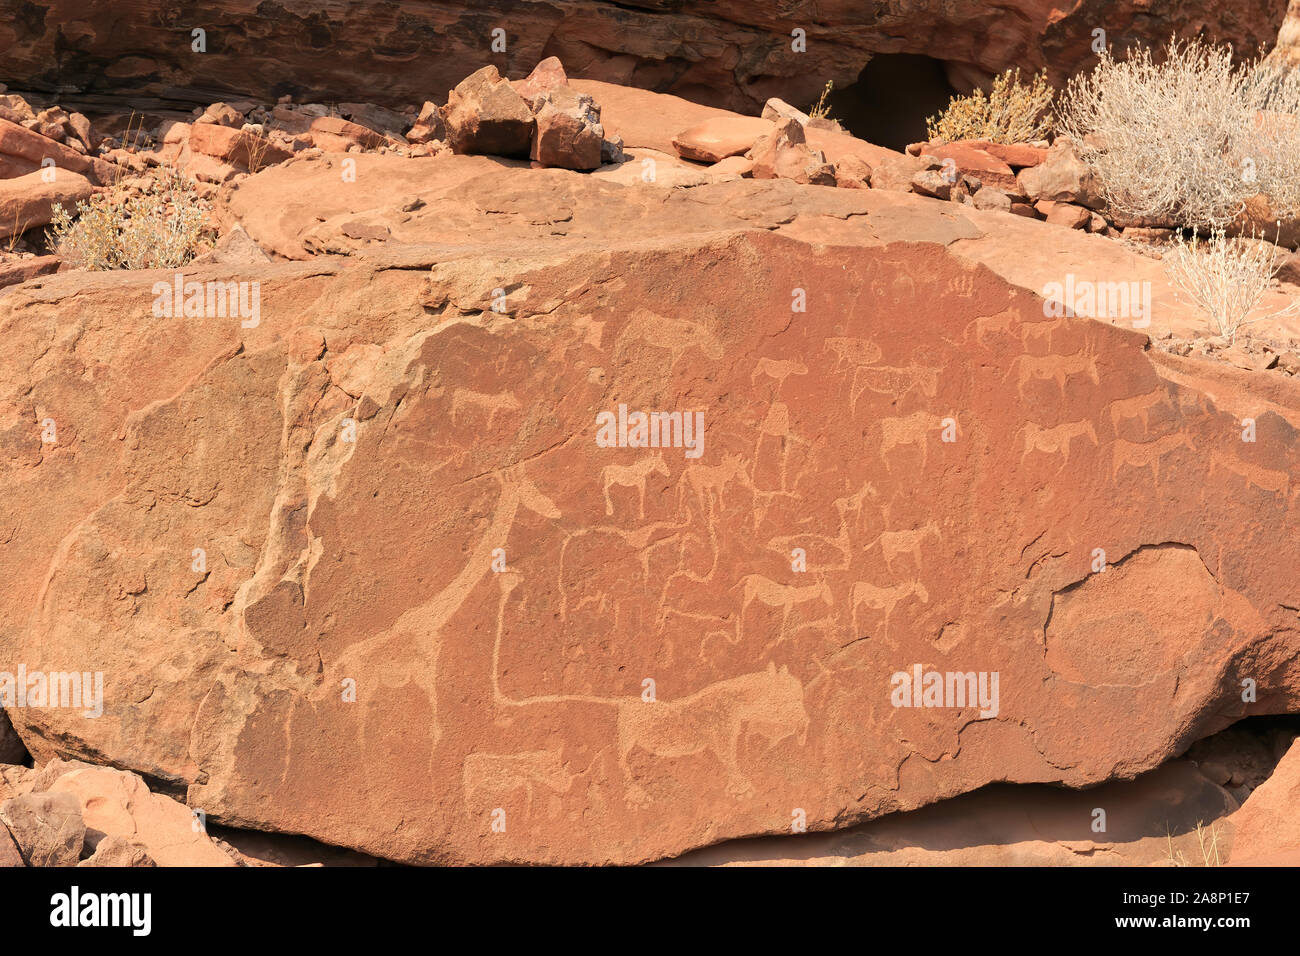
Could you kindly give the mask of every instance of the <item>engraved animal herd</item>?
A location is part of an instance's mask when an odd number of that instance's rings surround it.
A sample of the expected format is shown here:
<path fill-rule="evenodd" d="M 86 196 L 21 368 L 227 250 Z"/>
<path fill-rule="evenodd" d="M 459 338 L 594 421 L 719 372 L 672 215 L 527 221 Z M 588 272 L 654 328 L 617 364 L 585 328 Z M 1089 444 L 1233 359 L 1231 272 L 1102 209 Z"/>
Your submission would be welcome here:
<path fill-rule="evenodd" d="M 769 661 L 768 668 L 715 682 L 688 696 L 648 703 L 635 696 L 547 695 L 511 698 L 499 686 L 507 599 L 520 584 L 519 575 L 504 576 L 493 658 L 493 703 L 499 710 L 565 703 L 612 708 L 616 728 L 613 749 L 628 804 L 643 807 L 650 798 L 630 763 L 638 748 L 659 759 L 710 753 L 723 766 L 727 792 L 742 797 L 753 789 L 739 763 L 741 740 L 756 733 L 770 744 L 806 738 L 810 718 L 804 703 L 805 685 L 784 667 L 777 669 L 768 655 L 804 630 L 835 628 L 837 599 L 825 571 L 855 573 L 859 561 L 876 569 L 875 580 L 852 580 L 846 596 L 852 631 L 886 635 L 902 607 L 931 602 L 922 571 L 941 551 L 944 534 L 938 520 L 891 527 L 891 506 L 868 481 L 856 493 L 833 499 L 840 526 L 835 536 L 805 532 L 771 537 L 765 548 L 787 559 L 802 543 L 819 542 L 816 566 L 782 581 L 754 570 L 740 570 L 725 591 L 734 607 L 734 633 L 721 635 L 731 645 L 746 640 L 745 628 L 762 610 L 765 641 L 756 659 Z M 844 380 L 850 416 L 869 392 L 894 414 L 877 415 L 865 447 L 843 450 L 843 454 L 878 459 L 882 477 L 898 486 L 901 474 L 924 474 L 939 446 L 940 429 L 957 410 L 935 407 L 943 370 L 913 361 L 899 366 L 881 365 L 884 349 L 871 339 L 836 335 L 822 340 L 823 355 L 792 359 L 756 358 L 749 379 L 755 394 L 767 393 L 766 406 L 754 411 L 754 446 L 748 456 L 724 449 L 699 462 L 666 457 L 664 450 L 616 450 L 598 472 L 602 511 L 630 539 L 638 534 L 626 527 L 647 521 L 647 501 L 688 516 L 693 509 L 710 535 L 729 495 L 745 495 L 755 510 L 755 530 L 775 497 L 791 497 L 789 458 L 810 444 L 792 428 L 792 406 L 781 396 L 789 379 L 811 375 L 811 363 Z M 1176 388 L 1160 380 L 1151 391 L 1103 403 L 1089 400 L 1094 416 L 1047 425 L 1031 420 L 1037 405 L 1026 399 L 1026 389 L 1054 385 L 1063 401 L 1070 388 L 1101 385 L 1096 339 L 1091 334 L 1058 353 L 1050 347 L 1056 328 L 1080 329 L 1067 321 L 1022 323 L 1008 312 L 974 320 L 965 332 L 977 347 L 1019 332 L 1019 353 L 1006 364 L 1005 382 L 1014 387 L 1028 414 L 1014 434 L 997 436 L 1017 450 L 1010 460 L 1024 466 L 1042 456 L 1058 459 L 1060 469 L 1087 458 L 1103 463 L 1103 444 L 1109 444 L 1108 477 L 1117 483 L 1129 468 L 1148 472 L 1154 487 L 1177 453 L 1192 461 L 1199 451 L 1177 406 Z M 504 754 L 472 753 L 463 762 L 465 804 L 476 811 L 514 797 L 531 811 L 540 794 L 552 800 L 570 790 L 576 775 L 567 771 L 559 749 Z M 1289 497 L 1293 493 L 1288 474 L 1265 469 L 1214 449 L 1205 449 L 1209 470 L 1227 469 L 1253 486 Z M 454 397 L 453 410 L 514 408 L 513 396 L 495 400 L 475 394 Z M 679 569 L 662 588 L 658 621 L 662 623 L 671 610 L 668 589 L 683 574 L 696 585 L 713 577 L 717 561 L 707 576 Z M 864 544 L 854 534 L 869 502 L 884 526 Z M 760 458 L 775 454 L 776 487 L 765 487 L 759 475 Z M 715 343 L 696 330 L 672 360 L 692 346 L 719 353 Z M 1153 416 L 1167 426 L 1152 434 Z"/>

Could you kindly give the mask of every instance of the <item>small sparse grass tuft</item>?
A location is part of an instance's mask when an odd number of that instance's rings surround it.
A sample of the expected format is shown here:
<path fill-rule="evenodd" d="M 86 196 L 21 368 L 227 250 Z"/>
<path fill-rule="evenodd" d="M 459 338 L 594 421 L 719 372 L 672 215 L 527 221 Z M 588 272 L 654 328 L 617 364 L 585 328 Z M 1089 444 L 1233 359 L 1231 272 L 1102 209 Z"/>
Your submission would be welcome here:
<path fill-rule="evenodd" d="M 826 101 L 833 88 L 833 80 L 828 80 L 819 97 L 818 101 L 809 109 L 809 117 L 815 119 L 824 119 L 834 121 L 829 113 L 830 106 Z"/>

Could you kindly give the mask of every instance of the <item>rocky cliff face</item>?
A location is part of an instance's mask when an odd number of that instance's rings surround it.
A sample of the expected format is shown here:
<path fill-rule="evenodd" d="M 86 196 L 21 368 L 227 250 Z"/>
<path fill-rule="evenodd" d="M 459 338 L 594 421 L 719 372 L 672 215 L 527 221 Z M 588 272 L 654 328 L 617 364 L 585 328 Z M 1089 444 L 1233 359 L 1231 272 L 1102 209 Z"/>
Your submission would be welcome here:
<path fill-rule="evenodd" d="M 66 100 L 127 95 L 135 106 L 200 105 L 231 97 L 267 100 L 290 92 L 310 99 L 369 100 L 399 104 L 440 96 L 466 74 L 465 63 L 493 62 L 504 74 L 521 75 L 546 55 L 559 55 L 574 75 L 675 93 L 751 113 L 771 95 L 809 103 L 829 78 L 840 88 L 852 83 L 874 53 L 920 53 L 943 62 L 953 84 L 961 89 L 1014 65 L 1032 71 L 1046 67 L 1057 81 L 1090 63 L 1096 30 L 1105 27 L 1106 41 L 1121 49 L 1137 41 L 1160 45 L 1171 35 L 1203 32 L 1244 50 L 1274 43 L 1284 14 L 1285 0 L 1175 3 L 1089 0 L 1064 7 L 1040 0 L 1015 0 L 992 9 L 982 1 L 876 3 L 769 3 L 735 0 L 706 4 L 631 2 L 446 3 L 427 0 L 349 4 L 217 2 L 182 11 L 139 0 L 100 5 L 64 0 L 34 0 L 0 24 L 0 83 L 59 94 Z M 801 31 L 807 52 L 796 52 L 794 31 Z M 196 52 L 195 30 L 203 30 L 203 52 Z M 492 31 L 504 30 L 504 51 Z"/>

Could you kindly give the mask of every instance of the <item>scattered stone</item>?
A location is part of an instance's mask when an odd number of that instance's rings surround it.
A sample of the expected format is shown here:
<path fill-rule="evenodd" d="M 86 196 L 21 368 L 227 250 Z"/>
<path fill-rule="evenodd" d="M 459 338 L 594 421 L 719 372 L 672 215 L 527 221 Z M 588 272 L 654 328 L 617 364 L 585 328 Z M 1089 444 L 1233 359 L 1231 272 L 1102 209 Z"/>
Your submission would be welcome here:
<path fill-rule="evenodd" d="M 448 101 L 441 111 L 449 144 L 456 153 L 526 158 L 530 155 L 535 122 L 527 103 L 507 80 L 500 76 L 495 66 L 488 65 L 473 73 L 450 91 Z"/>
<path fill-rule="evenodd" d="M 772 133 L 778 127 L 766 119 L 727 116 L 711 119 L 678 133 L 673 139 L 673 146 L 683 159 L 712 164 L 726 158 L 747 153 L 761 137 Z M 798 126 L 797 121 L 787 119 L 786 123 L 794 122 Z M 804 139 L 801 135 L 798 142 L 803 143 Z"/>
<path fill-rule="evenodd" d="M 917 173 L 912 177 L 911 184 L 913 191 L 921 195 L 944 200 L 948 200 L 951 196 L 955 180 L 945 175 L 936 169 L 926 169 Z"/>
<path fill-rule="evenodd" d="M 870 165 L 859 157 L 850 155 L 843 158 L 834 165 L 835 185 L 841 188 L 860 189 L 870 188 L 873 171 Z"/>
<path fill-rule="evenodd" d="M 328 152 L 348 152 L 354 148 L 358 150 L 375 149 L 385 144 L 385 137 L 380 133 L 339 117 L 321 116 L 313 119 L 309 131 L 314 144 Z"/>
<path fill-rule="evenodd" d="M 533 101 L 536 105 L 535 121 L 536 125 L 530 157 L 545 166 L 584 171 L 598 168 L 602 163 L 603 128 L 600 123 L 600 109 L 589 94 L 577 93 L 565 86 L 537 94 Z"/>
<path fill-rule="evenodd" d="M 994 188 L 985 188 L 978 191 L 974 197 L 974 205 L 976 209 L 1008 212 L 1012 211 L 1012 200 L 1006 193 Z"/>
<path fill-rule="evenodd" d="M 799 110 L 780 98 L 773 97 L 767 100 L 762 111 L 761 118 L 774 123 L 790 120 L 794 120 L 802 126 L 807 126 L 811 118 L 807 113 Z"/>
<path fill-rule="evenodd" d="M 412 143 L 421 144 L 436 140 L 443 140 L 445 136 L 445 128 L 438 106 L 431 101 L 426 101 L 418 114 L 415 124 L 406 132 L 406 139 Z"/>
<path fill-rule="evenodd" d="M 1101 209 L 1103 203 L 1095 176 L 1091 169 L 1078 155 L 1069 137 L 1062 136 L 1057 139 L 1040 164 L 1023 169 L 1016 175 L 1020 189 L 1032 202 L 1049 201 L 1074 203 L 1093 209 Z"/>
<path fill-rule="evenodd" d="M 1035 209 L 1050 224 L 1060 225 L 1073 229 L 1083 229 L 1090 223 L 1090 211 L 1080 206 L 1064 202 L 1040 201 L 1035 204 Z"/>
<path fill-rule="evenodd" d="M 0 805 L 0 821 L 8 830 L 18 848 L 24 863 L 29 866 L 75 866 L 81 857 L 86 829 L 79 801 L 71 794 L 30 793 L 9 799 Z"/>
<path fill-rule="evenodd" d="M 154 867 L 158 865 L 148 853 L 146 848 L 142 845 L 114 835 L 104 835 L 98 841 L 90 856 L 78 863 L 78 867 Z"/>
<path fill-rule="evenodd" d="M 196 124 L 212 124 L 237 129 L 243 126 L 245 119 L 243 114 L 227 104 L 218 102 L 208 106 L 195 121 Z"/>

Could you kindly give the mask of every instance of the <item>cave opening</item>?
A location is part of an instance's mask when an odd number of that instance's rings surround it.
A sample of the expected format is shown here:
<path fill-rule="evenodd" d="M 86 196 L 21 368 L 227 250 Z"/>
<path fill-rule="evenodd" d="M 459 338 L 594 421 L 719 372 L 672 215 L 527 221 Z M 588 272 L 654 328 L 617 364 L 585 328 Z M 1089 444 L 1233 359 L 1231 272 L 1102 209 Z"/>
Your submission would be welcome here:
<path fill-rule="evenodd" d="M 943 61 L 919 54 L 876 54 L 861 71 L 856 82 L 842 89 L 833 89 L 827 99 L 831 116 L 853 135 L 872 143 L 902 151 L 907 144 L 926 140 L 926 119 L 941 112 L 957 92 L 948 80 L 948 71 Z"/>

